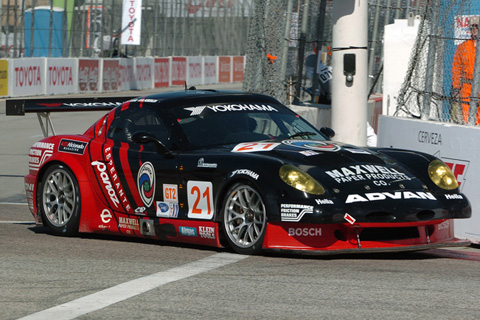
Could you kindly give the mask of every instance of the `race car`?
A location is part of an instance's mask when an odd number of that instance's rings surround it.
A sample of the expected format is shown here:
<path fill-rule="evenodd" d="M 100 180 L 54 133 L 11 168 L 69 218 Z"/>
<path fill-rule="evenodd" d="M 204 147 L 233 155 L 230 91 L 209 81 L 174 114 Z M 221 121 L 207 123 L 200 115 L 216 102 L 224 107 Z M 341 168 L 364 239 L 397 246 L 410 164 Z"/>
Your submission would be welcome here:
<path fill-rule="evenodd" d="M 77 102 L 53 99 L 7 103 L 7 113 L 71 111 L 110 109 L 107 113 L 81 135 L 51 135 L 34 144 L 29 151 L 29 173 L 24 177 L 28 204 L 37 224 L 44 224 L 56 234 L 70 236 L 79 233 L 98 233 L 156 239 L 218 247 L 230 247 L 240 254 L 258 254 L 268 250 L 312 254 L 420 250 L 434 247 L 465 246 L 470 242 L 454 238 L 453 219 L 471 217 L 471 206 L 465 195 L 460 193 L 457 181 L 447 165 L 434 156 L 424 153 L 387 148 L 367 148 L 331 141 L 333 130 L 316 128 L 273 97 L 251 93 L 194 89 L 135 98 L 122 102 L 92 102 L 87 99 Z"/>

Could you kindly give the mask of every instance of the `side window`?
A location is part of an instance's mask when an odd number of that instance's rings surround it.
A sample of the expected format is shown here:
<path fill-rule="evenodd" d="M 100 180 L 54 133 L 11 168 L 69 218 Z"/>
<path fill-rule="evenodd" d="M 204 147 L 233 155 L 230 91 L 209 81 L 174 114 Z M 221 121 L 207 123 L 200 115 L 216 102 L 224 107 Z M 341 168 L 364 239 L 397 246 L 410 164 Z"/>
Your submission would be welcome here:
<path fill-rule="evenodd" d="M 132 138 L 135 133 L 141 131 L 150 133 L 165 144 L 168 144 L 169 132 L 167 128 L 156 112 L 150 108 L 145 106 L 142 108 L 132 107 L 121 111 L 117 113 L 108 130 L 107 137 L 115 141 L 119 142 L 132 143 Z M 154 150 L 153 146 L 149 146 L 153 148 L 145 148 Z"/>

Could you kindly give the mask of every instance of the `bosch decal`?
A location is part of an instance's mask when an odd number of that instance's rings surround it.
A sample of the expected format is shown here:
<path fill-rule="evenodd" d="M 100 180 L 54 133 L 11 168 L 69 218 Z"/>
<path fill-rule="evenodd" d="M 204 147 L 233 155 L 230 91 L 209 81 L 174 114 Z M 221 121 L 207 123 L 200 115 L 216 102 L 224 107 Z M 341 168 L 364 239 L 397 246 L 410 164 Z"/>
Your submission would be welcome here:
<path fill-rule="evenodd" d="M 314 236 L 312 237 L 318 236 L 322 236 L 322 229 L 320 228 L 310 228 L 304 227 L 306 228 L 289 228 L 288 231 L 288 235 L 291 236 Z"/>
<path fill-rule="evenodd" d="M 384 200 L 388 199 L 397 200 L 403 200 L 401 199 L 407 200 L 411 199 L 428 200 L 437 200 L 434 195 L 428 192 L 416 192 L 405 191 L 401 192 L 392 192 L 394 193 L 387 192 L 383 192 L 367 193 L 363 195 L 357 194 L 352 194 L 348 196 L 345 203 L 364 202 Z"/>
<path fill-rule="evenodd" d="M 153 165 L 149 162 L 145 162 L 140 168 L 137 179 L 138 189 L 143 202 L 148 208 L 152 205 L 155 192 L 155 171 Z"/>

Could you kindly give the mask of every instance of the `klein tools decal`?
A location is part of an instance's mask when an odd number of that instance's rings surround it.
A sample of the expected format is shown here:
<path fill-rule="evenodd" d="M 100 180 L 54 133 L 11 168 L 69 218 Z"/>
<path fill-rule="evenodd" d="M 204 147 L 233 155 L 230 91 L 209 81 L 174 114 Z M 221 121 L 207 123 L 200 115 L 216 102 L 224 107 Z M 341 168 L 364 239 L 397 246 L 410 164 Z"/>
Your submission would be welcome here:
<path fill-rule="evenodd" d="M 153 164 L 149 162 L 145 162 L 140 168 L 138 173 L 137 180 L 138 190 L 142 200 L 144 204 L 148 207 L 152 205 L 155 192 L 156 183 L 155 182 L 155 170 Z"/>

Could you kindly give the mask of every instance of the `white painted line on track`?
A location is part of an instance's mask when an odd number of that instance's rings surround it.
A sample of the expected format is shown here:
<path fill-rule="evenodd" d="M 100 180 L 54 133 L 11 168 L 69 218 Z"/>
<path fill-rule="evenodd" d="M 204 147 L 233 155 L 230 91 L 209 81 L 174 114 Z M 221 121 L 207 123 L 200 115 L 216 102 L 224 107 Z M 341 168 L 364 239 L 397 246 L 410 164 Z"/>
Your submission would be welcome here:
<path fill-rule="evenodd" d="M 30 315 L 18 320 L 39 320 L 48 319 L 63 320 L 72 319 L 103 308 L 144 293 L 169 283 L 177 281 L 206 272 L 240 261 L 248 257 L 244 255 L 227 253 L 218 253 L 203 259 L 188 263 L 184 265 L 129 281 L 72 301 Z"/>
<path fill-rule="evenodd" d="M 28 205 L 27 203 L 23 203 L 7 202 L 0 202 L 0 205 L 17 205 L 26 206 Z"/>
<path fill-rule="evenodd" d="M 35 224 L 35 221 L 0 221 L 0 224 Z"/>

